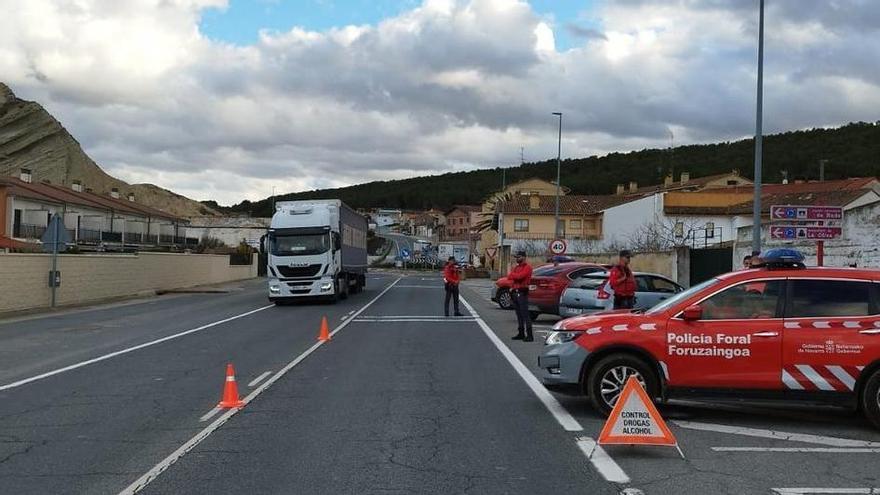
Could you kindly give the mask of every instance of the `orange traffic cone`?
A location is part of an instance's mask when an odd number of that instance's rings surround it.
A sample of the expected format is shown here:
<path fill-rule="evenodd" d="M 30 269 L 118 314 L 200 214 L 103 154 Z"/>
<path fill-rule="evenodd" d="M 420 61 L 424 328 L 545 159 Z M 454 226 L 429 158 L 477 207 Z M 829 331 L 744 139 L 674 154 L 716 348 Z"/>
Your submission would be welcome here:
<path fill-rule="evenodd" d="M 230 362 L 227 366 L 224 390 L 222 399 L 218 406 L 220 408 L 226 409 L 233 408 L 239 408 L 245 406 L 244 402 L 240 399 L 236 382 L 233 365 Z"/>
<path fill-rule="evenodd" d="M 331 340 L 331 335 L 330 337 L 328 322 L 326 316 L 323 316 L 321 324 L 318 339 L 320 341 L 327 341 Z"/>

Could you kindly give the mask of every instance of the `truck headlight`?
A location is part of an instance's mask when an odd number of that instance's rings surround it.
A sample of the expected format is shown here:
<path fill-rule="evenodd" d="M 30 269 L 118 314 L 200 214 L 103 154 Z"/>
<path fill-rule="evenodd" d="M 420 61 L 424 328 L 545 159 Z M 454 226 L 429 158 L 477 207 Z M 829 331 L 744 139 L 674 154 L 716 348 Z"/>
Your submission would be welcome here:
<path fill-rule="evenodd" d="M 280 286 L 276 285 L 270 285 L 269 290 L 273 293 L 280 293 L 281 289 L 280 290 Z"/>
<path fill-rule="evenodd" d="M 320 286 L 321 291 L 328 291 L 332 289 L 333 287 L 333 283 L 331 282 L 325 282 Z"/>
<path fill-rule="evenodd" d="M 578 337 L 584 333 L 583 331 L 554 331 L 549 333 L 545 340 L 545 345 L 551 345 L 560 344 L 573 341 Z"/>

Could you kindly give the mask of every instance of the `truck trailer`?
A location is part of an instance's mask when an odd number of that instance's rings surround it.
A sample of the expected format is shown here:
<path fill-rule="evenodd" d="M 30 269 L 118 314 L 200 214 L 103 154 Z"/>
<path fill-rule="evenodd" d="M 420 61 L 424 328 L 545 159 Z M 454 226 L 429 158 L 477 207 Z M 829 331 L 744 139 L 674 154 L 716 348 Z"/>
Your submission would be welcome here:
<path fill-rule="evenodd" d="M 340 200 L 304 200 L 278 202 L 267 233 L 262 242 L 262 247 L 268 258 L 267 274 L 268 278 L 269 300 L 279 305 L 297 298 L 318 297 L 335 301 L 346 298 L 350 294 L 360 292 L 365 287 L 367 267 L 367 220 Z"/>

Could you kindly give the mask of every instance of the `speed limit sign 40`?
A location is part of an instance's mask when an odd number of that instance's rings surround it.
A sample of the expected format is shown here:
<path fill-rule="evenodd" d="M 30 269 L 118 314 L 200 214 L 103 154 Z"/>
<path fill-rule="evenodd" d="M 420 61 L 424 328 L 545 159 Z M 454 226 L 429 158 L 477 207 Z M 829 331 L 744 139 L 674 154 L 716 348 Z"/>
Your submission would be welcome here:
<path fill-rule="evenodd" d="M 567 244 L 564 240 L 560 239 L 556 239 L 550 243 L 550 253 L 557 255 L 565 254 L 567 249 Z"/>

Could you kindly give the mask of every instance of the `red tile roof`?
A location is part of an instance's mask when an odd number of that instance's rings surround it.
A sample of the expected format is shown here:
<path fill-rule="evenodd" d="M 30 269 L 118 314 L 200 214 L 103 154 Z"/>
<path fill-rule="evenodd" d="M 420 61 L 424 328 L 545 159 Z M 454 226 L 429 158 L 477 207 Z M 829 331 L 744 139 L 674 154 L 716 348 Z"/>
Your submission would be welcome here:
<path fill-rule="evenodd" d="M 829 190 L 802 192 L 774 192 L 770 191 L 761 195 L 761 206 L 762 214 L 769 214 L 770 208 L 775 205 L 795 205 L 838 206 L 843 207 L 867 194 L 874 194 L 877 201 L 880 201 L 880 195 L 869 189 L 857 189 Z M 753 213 L 753 200 L 737 204 L 719 207 L 703 206 L 677 206 L 664 208 L 665 213 L 670 214 L 695 215 L 748 215 Z"/>
<path fill-rule="evenodd" d="M 706 186 L 710 183 L 717 180 L 732 176 L 740 176 L 735 172 L 728 172 L 726 173 L 692 178 L 686 182 L 675 182 L 669 185 L 661 184 L 641 187 L 636 190 L 636 194 L 648 194 L 663 191 L 696 188 L 701 188 Z"/>
<path fill-rule="evenodd" d="M 180 220 L 178 217 L 134 202 L 118 199 L 89 192 L 79 192 L 59 185 L 44 183 L 28 183 L 14 177 L 0 177 L 0 183 L 8 187 L 9 195 L 29 198 L 59 204 L 69 204 L 104 210 L 112 210 L 140 216 L 145 216 L 175 220 Z"/>
<path fill-rule="evenodd" d="M 620 195 L 594 195 L 590 196 L 576 195 L 560 196 L 560 213 L 568 215 L 589 215 L 599 213 L 606 209 L 640 198 L 642 196 Z M 502 205 L 502 211 L 506 213 L 539 214 L 555 214 L 556 195 L 538 195 L 539 201 L 538 208 L 531 208 L 531 195 L 515 195 Z"/>

